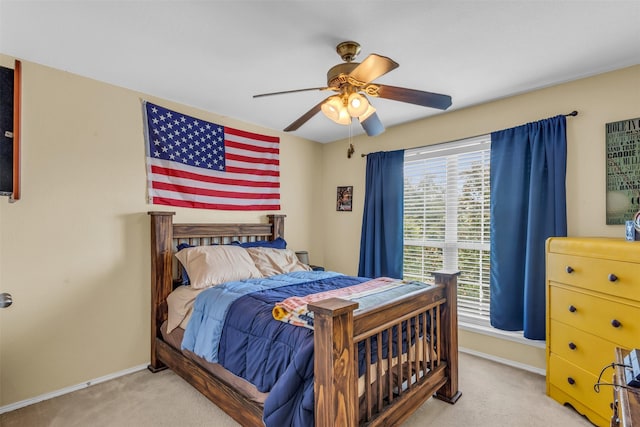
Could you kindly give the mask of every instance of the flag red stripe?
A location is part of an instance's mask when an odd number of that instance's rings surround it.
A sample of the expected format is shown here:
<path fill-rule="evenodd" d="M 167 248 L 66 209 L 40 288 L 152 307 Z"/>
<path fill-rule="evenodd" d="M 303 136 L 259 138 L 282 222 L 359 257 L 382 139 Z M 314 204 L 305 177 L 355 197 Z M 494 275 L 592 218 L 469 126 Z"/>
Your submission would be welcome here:
<path fill-rule="evenodd" d="M 229 140 L 225 140 L 225 146 L 228 147 L 245 150 L 256 152 L 276 154 L 279 154 L 279 148 L 275 148 L 263 147 Z"/>
<path fill-rule="evenodd" d="M 195 180 L 209 183 L 248 186 L 270 188 L 279 188 L 279 182 L 267 182 L 214 177 L 205 175 L 197 174 L 181 170 L 160 167 L 152 165 L 150 170 L 155 174 Z M 250 173 L 254 175 L 258 175 L 255 170 L 247 170 L 246 172 L 237 168 L 230 168 L 233 169 L 237 169 L 239 170 L 231 170 L 227 167 L 227 172 L 242 173 Z M 279 176 L 279 174 L 265 173 L 263 175 Z M 272 171 L 263 171 L 266 172 L 274 172 Z"/>
<path fill-rule="evenodd" d="M 226 152 L 225 156 L 227 160 L 232 160 L 251 163 L 259 163 L 264 164 L 279 165 L 279 159 L 256 158 L 256 157 L 243 156 Z"/>
<path fill-rule="evenodd" d="M 228 127 L 224 127 L 225 134 L 229 134 L 251 139 L 262 141 L 275 143 L 279 143 L 279 137 L 270 136 L 258 134 Z"/>
<path fill-rule="evenodd" d="M 167 198 L 153 197 L 152 203 L 157 204 L 182 207 L 205 209 L 232 210 L 271 210 L 273 211 L 280 210 L 280 205 L 252 205 L 212 204 L 200 202 L 187 201 Z"/>
<path fill-rule="evenodd" d="M 227 165 L 225 171 L 229 173 L 233 173 L 248 174 L 259 176 L 270 176 L 279 177 L 280 175 L 279 171 L 267 170 L 263 170 L 243 168 L 230 166 Z"/>
<path fill-rule="evenodd" d="M 153 181 L 152 184 L 152 188 L 159 190 L 164 190 L 187 194 L 192 194 L 204 196 L 243 199 L 273 199 L 278 197 L 278 194 L 264 193 L 233 192 L 208 189 L 174 184 L 158 182 Z"/>

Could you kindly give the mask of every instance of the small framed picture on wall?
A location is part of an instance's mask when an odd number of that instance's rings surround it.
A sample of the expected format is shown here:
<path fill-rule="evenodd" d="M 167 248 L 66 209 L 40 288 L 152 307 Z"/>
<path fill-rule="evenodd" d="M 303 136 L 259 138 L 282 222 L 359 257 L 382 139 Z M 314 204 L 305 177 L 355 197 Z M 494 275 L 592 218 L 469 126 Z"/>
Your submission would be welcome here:
<path fill-rule="evenodd" d="M 337 186 L 337 198 L 336 211 L 352 211 L 352 206 L 353 186 Z"/>

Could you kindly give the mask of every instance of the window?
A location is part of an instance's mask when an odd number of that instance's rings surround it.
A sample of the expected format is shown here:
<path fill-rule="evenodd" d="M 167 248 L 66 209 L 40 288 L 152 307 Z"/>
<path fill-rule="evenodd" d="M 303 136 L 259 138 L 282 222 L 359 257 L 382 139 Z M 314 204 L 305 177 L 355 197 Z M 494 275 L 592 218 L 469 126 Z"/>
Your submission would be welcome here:
<path fill-rule="evenodd" d="M 458 282 L 458 311 L 461 320 L 489 325 L 489 272 L 490 226 L 490 134 L 453 142 L 406 150 L 404 166 L 404 228 L 403 275 L 406 280 L 432 281 L 431 272 L 442 269 L 455 269 L 461 272 Z"/>

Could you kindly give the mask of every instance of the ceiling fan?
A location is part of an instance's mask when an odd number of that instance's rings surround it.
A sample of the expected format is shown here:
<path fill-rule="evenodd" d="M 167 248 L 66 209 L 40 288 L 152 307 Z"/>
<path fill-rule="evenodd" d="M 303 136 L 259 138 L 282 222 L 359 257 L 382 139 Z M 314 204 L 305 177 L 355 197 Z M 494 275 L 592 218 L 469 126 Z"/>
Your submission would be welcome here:
<path fill-rule="evenodd" d="M 376 79 L 398 67 L 398 63 L 387 57 L 375 54 L 371 54 L 359 63 L 353 61 L 360 52 L 360 45 L 353 41 L 346 41 L 337 45 L 336 51 L 345 62 L 333 66 L 327 73 L 327 86 L 269 93 L 254 95 L 253 98 L 275 95 L 318 90 L 322 91 L 329 90 L 338 93 L 325 99 L 313 107 L 288 126 L 284 131 L 295 131 L 320 111 L 336 123 L 347 125 L 351 124 L 353 118 L 357 118 L 368 136 L 374 136 L 384 132 L 384 127 L 377 114 L 375 109 L 368 100 L 367 96 L 382 98 L 445 110 L 452 104 L 451 97 L 447 95 L 393 86 L 371 83 Z"/>

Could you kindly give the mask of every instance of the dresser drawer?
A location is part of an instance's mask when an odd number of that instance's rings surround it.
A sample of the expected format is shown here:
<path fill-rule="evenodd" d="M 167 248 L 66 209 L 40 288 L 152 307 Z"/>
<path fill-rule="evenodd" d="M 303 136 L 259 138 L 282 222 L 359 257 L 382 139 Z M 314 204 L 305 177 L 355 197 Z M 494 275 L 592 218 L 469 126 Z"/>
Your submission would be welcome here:
<path fill-rule="evenodd" d="M 634 241 L 627 241 L 621 237 L 617 238 L 595 237 L 552 237 L 547 240 L 546 245 L 547 253 L 555 253 L 573 255 L 590 258 L 595 258 L 616 261 L 622 261 L 636 263 L 640 262 L 640 242 Z"/>
<path fill-rule="evenodd" d="M 552 319 L 550 323 L 550 351 L 565 359 L 569 362 L 593 374 L 598 375 L 602 368 L 612 362 L 612 355 L 615 348 L 614 344 L 599 337 Z"/>
<path fill-rule="evenodd" d="M 640 348 L 640 308 L 603 298 L 561 287 L 551 283 L 549 287 L 549 316 L 553 319 L 602 338 L 623 347 L 630 348 Z"/>
<path fill-rule="evenodd" d="M 610 388 L 603 386 L 598 394 L 593 388 L 597 381 L 597 375 L 594 375 L 576 366 L 571 364 L 559 356 L 552 354 L 550 358 L 550 363 L 548 369 L 548 374 L 550 383 L 565 393 L 571 396 L 588 408 L 605 418 L 609 418 L 611 414 L 611 405 L 613 398 Z M 611 382 L 611 372 L 607 377 L 603 377 L 603 382 Z"/>
<path fill-rule="evenodd" d="M 635 263 L 584 257 L 572 255 L 549 253 L 547 259 L 547 280 L 572 285 L 578 287 L 633 300 L 640 301 L 640 263 Z"/>

